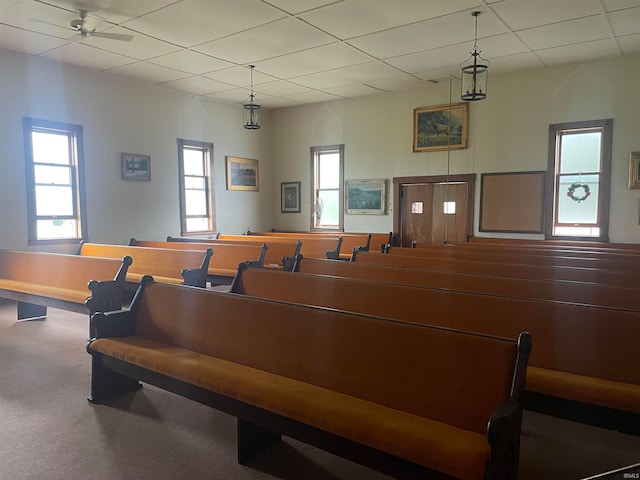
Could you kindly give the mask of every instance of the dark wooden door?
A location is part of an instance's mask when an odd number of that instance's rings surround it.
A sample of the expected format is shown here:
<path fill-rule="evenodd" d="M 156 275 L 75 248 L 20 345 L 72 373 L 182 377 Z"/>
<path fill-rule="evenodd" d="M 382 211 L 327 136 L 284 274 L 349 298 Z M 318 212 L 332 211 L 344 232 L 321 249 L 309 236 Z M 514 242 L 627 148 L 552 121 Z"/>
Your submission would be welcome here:
<path fill-rule="evenodd" d="M 472 185 L 465 181 L 419 183 L 411 184 L 400 184 L 400 223 L 399 227 L 400 238 L 399 245 L 409 247 L 413 241 L 420 243 L 442 243 L 448 241 L 467 241 L 467 236 L 471 234 L 470 229 L 473 203 L 469 196 L 472 194 Z"/>

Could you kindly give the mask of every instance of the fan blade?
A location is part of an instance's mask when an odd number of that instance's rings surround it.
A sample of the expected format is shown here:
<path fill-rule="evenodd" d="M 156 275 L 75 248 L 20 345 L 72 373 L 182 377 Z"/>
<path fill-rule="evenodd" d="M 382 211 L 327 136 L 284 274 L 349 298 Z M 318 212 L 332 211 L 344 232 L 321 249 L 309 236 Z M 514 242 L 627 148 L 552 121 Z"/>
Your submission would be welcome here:
<path fill-rule="evenodd" d="M 133 35 L 123 34 L 110 33 L 102 32 L 94 32 L 89 35 L 89 36 L 94 37 L 104 38 L 108 39 L 124 41 L 130 41 L 133 39 Z"/>

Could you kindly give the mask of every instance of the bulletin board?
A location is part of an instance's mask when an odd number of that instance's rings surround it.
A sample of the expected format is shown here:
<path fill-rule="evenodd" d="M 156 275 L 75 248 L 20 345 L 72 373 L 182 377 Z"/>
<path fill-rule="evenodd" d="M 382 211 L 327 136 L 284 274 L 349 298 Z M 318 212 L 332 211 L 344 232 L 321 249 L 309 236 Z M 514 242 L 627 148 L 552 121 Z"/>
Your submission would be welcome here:
<path fill-rule="evenodd" d="M 544 203 L 545 171 L 530 172 L 489 173 L 481 175 L 481 186 L 479 232 L 530 233 L 543 233 Z"/>

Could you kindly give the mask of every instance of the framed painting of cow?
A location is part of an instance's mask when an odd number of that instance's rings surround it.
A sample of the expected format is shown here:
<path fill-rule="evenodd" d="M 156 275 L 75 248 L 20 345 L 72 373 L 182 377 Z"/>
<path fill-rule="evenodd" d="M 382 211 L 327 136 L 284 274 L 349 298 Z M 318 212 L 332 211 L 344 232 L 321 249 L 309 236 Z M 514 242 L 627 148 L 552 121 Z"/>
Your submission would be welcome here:
<path fill-rule="evenodd" d="M 414 109 L 413 152 L 421 152 L 460 149 L 467 149 L 468 117 L 468 102 L 450 104 L 428 107 L 422 107 Z"/>

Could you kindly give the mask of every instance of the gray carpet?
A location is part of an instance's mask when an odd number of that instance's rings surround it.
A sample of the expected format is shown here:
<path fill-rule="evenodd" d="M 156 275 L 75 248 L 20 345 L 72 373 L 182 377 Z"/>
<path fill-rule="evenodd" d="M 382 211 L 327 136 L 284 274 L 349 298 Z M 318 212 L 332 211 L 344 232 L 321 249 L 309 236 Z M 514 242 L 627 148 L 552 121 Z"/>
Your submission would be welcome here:
<path fill-rule="evenodd" d="M 388 477 L 286 437 L 280 445 L 263 453 L 248 466 L 237 465 L 235 443 L 235 418 L 147 385 L 142 390 L 121 399 L 110 406 L 89 404 L 86 400 L 90 384 L 90 357 L 84 349 L 88 328 L 87 316 L 51 309 L 46 321 L 16 322 L 16 303 L 0 300 L 0 470 L 0 479 L 23 480 L 70 480 L 90 478 L 94 480 L 167 480 L 172 479 L 245 480 L 281 479 L 290 480 L 382 480 Z M 521 456 L 521 480 L 578 479 L 627 465 L 640 462 L 640 438 L 586 426 L 525 411 Z"/>

